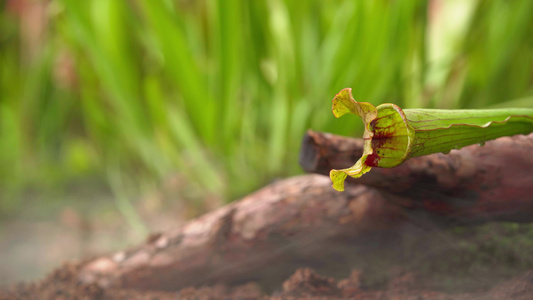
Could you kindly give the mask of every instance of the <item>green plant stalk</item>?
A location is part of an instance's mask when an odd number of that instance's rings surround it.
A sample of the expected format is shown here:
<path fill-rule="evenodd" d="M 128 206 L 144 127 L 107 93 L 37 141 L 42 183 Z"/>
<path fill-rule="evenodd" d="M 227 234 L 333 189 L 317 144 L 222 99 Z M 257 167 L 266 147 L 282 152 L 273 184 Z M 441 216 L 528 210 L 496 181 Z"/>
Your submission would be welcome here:
<path fill-rule="evenodd" d="M 340 170 L 330 170 L 330 176 L 334 188 L 339 191 L 344 191 L 344 182 L 347 176 L 358 178 L 374 167 L 393 168 L 411 158 L 440 152 L 447 153 L 453 149 L 459 149 L 465 146 L 482 143 L 499 137 L 520 134 L 527 134 L 533 132 L 533 109 L 513 108 L 505 109 L 468 110 L 410 109 L 402 109 L 394 104 L 382 104 L 376 107 L 369 103 L 354 101 L 350 87 L 340 91 L 333 100 L 332 111 L 337 118 L 345 114 L 350 113 L 357 115 L 364 121 L 364 148 L 362 157 L 352 167 Z"/>

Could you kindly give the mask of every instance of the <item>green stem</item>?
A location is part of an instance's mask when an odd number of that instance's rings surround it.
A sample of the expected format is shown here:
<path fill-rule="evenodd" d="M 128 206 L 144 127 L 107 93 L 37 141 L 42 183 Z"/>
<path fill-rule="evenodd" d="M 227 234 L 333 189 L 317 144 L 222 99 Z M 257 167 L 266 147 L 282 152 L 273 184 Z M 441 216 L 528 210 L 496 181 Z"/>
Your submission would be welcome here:
<path fill-rule="evenodd" d="M 404 111 L 407 117 L 407 121 L 415 130 L 415 141 L 411 150 L 410 157 L 414 157 L 439 152 L 447 152 L 453 149 L 458 149 L 476 143 L 480 143 L 500 137 L 521 134 L 527 134 L 533 131 L 532 126 L 533 109 L 504 109 L 482 110 L 446 110 L 424 109 L 406 109 Z"/>

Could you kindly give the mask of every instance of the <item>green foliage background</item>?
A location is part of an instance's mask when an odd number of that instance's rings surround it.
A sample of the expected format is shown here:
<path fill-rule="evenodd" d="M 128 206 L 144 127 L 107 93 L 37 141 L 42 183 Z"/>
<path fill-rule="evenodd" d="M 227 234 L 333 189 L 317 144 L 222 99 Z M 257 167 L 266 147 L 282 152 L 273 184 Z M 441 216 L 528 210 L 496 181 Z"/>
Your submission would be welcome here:
<path fill-rule="evenodd" d="M 403 107 L 480 108 L 503 106 L 530 106 L 533 102 L 533 0 L 461 1 L 321 1 L 317 0 L 191 1 L 152 0 L 108 1 L 51 0 L 46 6 L 47 21 L 43 39 L 32 48 L 21 33 L 25 21 L 8 10 L 4 0 L 0 20 L 0 215 L 10 215 L 24 207 L 28 191 L 43 193 L 68 190 L 73 186 L 91 186 L 109 190 L 118 201 L 119 208 L 135 224 L 133 208 L 126 199 L 132 199 L 148 190 L 156 190 L 169 178 L 177 176 L 183 188 L 179 198 L 200 201 L 214 195 L 227 202 L 252 191 L 274 179 L 299 173 L 298 152 L 301 139 L 307 128 L 347 135 L 357 134 L 361 127 L 357 118 L 335 119 L 330 112 L 331 100 L 341 88 L 352 87 L 357 100 L 374 103 L 393 102 Z"/>

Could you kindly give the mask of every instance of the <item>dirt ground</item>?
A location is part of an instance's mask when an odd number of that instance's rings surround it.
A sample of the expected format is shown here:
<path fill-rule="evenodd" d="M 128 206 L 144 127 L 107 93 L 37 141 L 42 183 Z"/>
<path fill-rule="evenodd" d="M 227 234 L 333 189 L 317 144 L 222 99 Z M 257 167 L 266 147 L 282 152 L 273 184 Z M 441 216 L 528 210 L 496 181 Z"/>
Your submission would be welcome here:
<path fill-rule="evenodd" d="M 499 283 L 488 290 L 466 293 L 447 293 L 417 288 L 424 279 L 418 274 L 396 270 L 386 283 L 379 289 L 365 287 L 365 273 L 354 269 L 348 278 L 337 280 L 316 274 L 313 270 L 305 268 L 299 269 L 275 291 L 269 294 L 264 293 L 256 283 L 252 282 L 234 287 L 219 285 L 196 288 L 192 287 L 182 289 L 176 292 L 148 291 L 142 291 L 111 288 L 106 289 L 94 284 L 81 284 L 78 280 L 78 272 L 83 263 L 78 264 L 66 264 L 50 274 L 43 280 L 32 283 L 14 285 L 0 292 L 0 299 L 96 299 L 203 299 L 352 299 L 457 299 L 461 300 L 482 299 L 530 299 L 533 292 L 533 270 L 511 279 Z"/>
<path fill-rule="evenodd" d="M 414 299 L 525 299 L 532 299 L 533 291 L 533 260 L 532 254 L 533 224 L 500 223 L 494 222 L 481 226 L 452 228 L 451 230 L 430 230 L 426 225 L 406 236 L 393 252 L 399 252 L 401 247 L 406 254 L 396 257 L 389 255 L 385 256 L 389 261 L 377 256 L 370 263 L 374 268 L 364 269 L 348 266 L 345 275 L 332 278 L 304 266 L 286 278 L 275 278 L 275 286 L 266 289 L 259 281 L 251 280 L 239 286 L 227 286 L 219 284 L 183 288 L 173 292 L 163 291 L 143 291 L 130 289 L 106 288 L 93 284 L 84 284 L 79 281 L 79 272 L 85 262 L 68 262 L 41 279 L 30 282 L 13 284 L 0 290 L 0 299 L 179 299 Z M 64 212 L 63 222 L 77 228 L 79 216 Z M 76 244 L 69 240 L 56 243 L 56 247 Z M 256 270 L 255 274 L 250 274 L 250 278 L 262 276 L 261 270 Z M 38 248 L 35 253 L 47 253 L 50 249 Z M 100 247 L 111 244 L 106 240 L 99 240 Z M 170 223 L 180 219 L 175 217 L 165 218 Z M 91 257 L 84 252 L 77 257 Z M 100 237 L 101 230 L 91 235 Z M 63 255 L 63 262 L 71 259 Z M 97 221 L 102 222 L 102 216 Z"/>
<path fill-rule="evenodd" d="M 161 291 L 144 291 L 115 288 L 104 288 L 94 284 L 84 284 L 79 282 L 79 270 L 84 266 L 85 262 L 76 262 L 66 263 L 41 279 L 26 283 L 17 283 L 0 289 L 0 299 L 175 299 L 375 299 L 517 299 L 531 299 L 533 292 L 533 261 L 531 257 L 533 224 L 492 223 L 479 227 L 456 228 L 450 231 L 442 231 L 415 232 L 416 239 L 410 241 L 411 245 L 404 244 L 407 253 L 413 253 L 399 261 L 391 256 L 392 262 L 374 261 L 374 269 L 362 270 L 354 268 L 349 276 L 331 278 L 318 273 L 309 268 L 300 268 L 287 278 L 277 278 L 274 287 L 266 288 L 257 281 L 251 281 L 239 286 L 216 285 L 196 287 L 187 287 L 175 292 Z M 260 275 L 262 270 L 257 270 L 256 274 L 250 274 L 250 277 Z M 376 275 L 375 269 L 384 269 Z"/>

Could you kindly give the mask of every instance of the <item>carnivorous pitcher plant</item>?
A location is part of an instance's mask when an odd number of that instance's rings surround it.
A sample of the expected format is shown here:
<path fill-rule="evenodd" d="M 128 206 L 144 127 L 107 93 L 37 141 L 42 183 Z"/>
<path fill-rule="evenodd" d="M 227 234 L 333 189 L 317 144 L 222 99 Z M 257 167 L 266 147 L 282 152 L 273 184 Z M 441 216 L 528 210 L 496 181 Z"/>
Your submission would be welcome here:
<path fill-rule="evenodd" d="M 364 148 L 362 157 L 351 167 L 339 170 L 330 170 L 330 177 L 336 190 L 344 191 L 344 182 L 347 176 L 358 178 L 375 167 L 389 168 L 396 167 L 411 158 L 440 152 L 447 153 L 453 149 L 459 149 L 465 146 L 480 143 L 500 137 L 533 132 L 533 109 L 515 108 L 506 109 L 460 110 L 426 109 L 403 109 L 394 104 L 381 104 L 376 107 L 369 103 L 354 101 L 351 88 L 347 88 L 340 91 L 333 99 L 332 111 L 337 118 L 349 113 L 357 115 L 364 121 Z"/>

